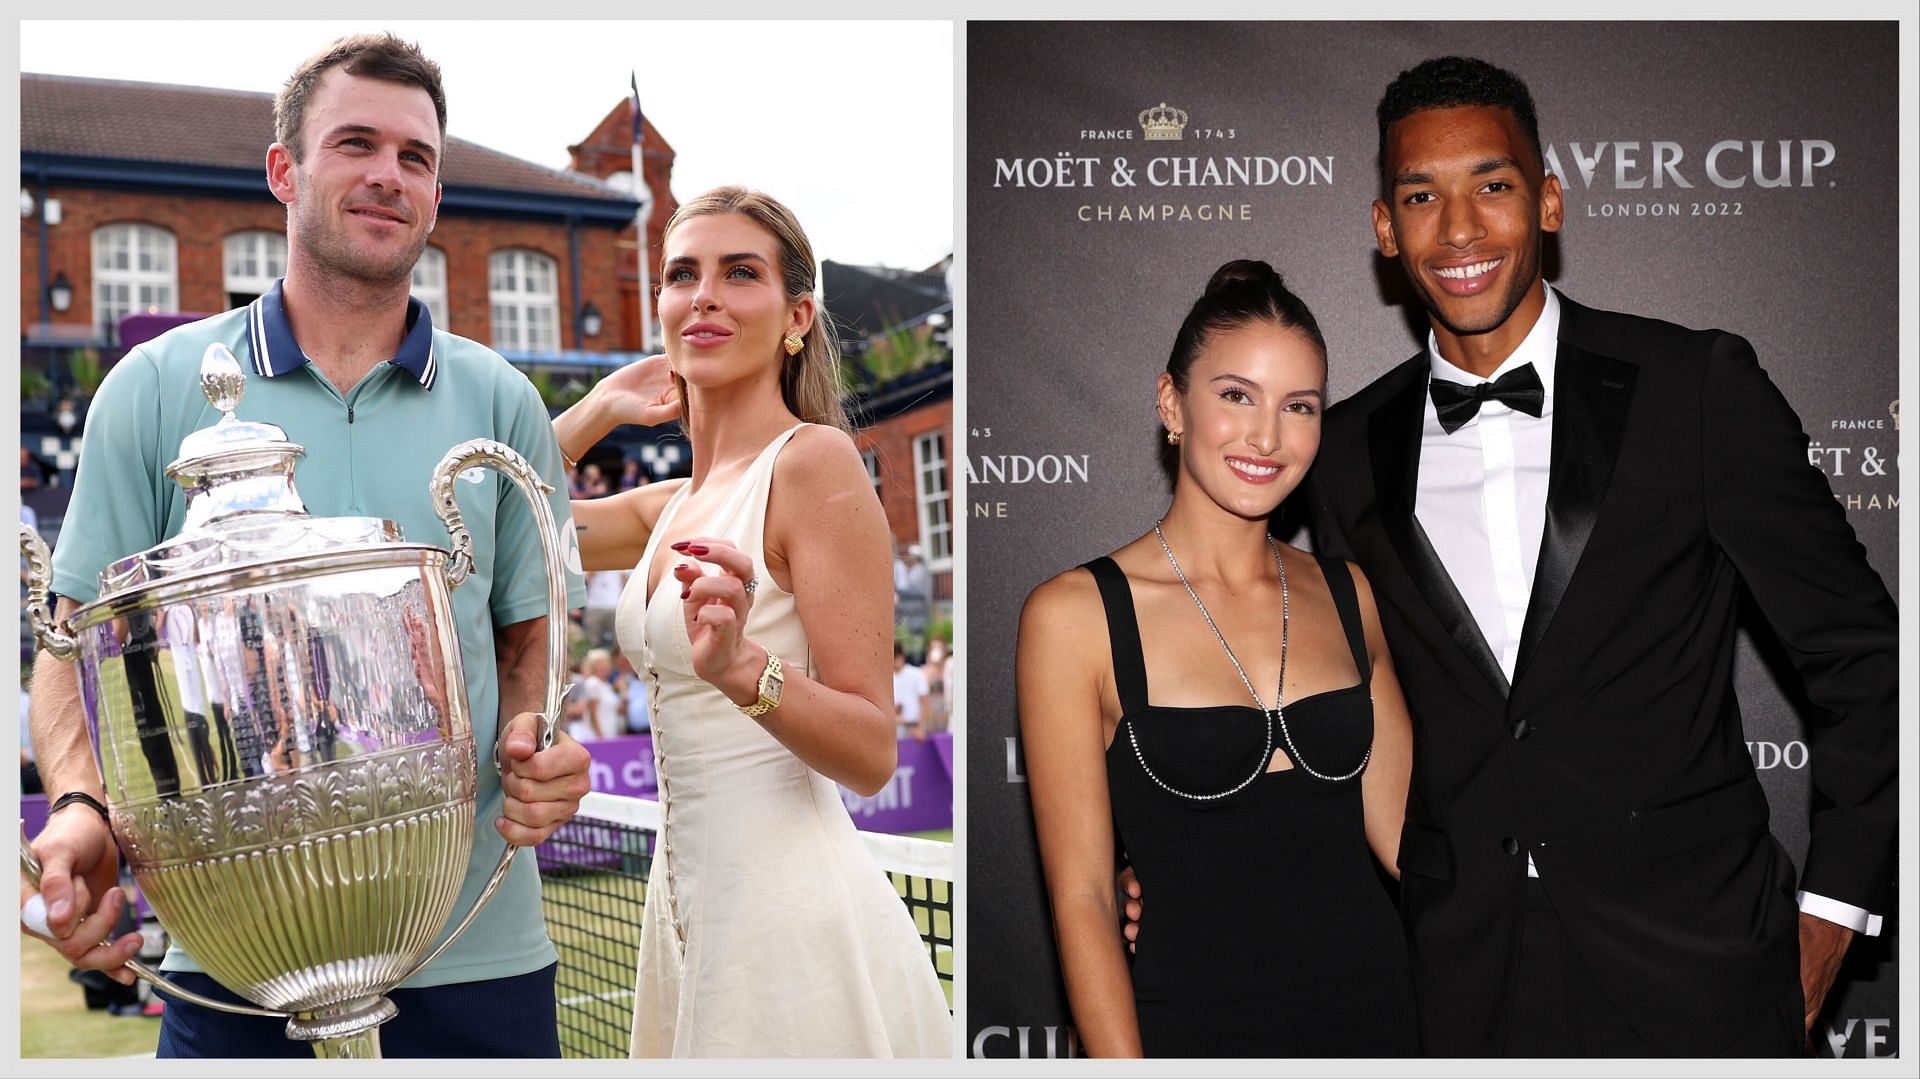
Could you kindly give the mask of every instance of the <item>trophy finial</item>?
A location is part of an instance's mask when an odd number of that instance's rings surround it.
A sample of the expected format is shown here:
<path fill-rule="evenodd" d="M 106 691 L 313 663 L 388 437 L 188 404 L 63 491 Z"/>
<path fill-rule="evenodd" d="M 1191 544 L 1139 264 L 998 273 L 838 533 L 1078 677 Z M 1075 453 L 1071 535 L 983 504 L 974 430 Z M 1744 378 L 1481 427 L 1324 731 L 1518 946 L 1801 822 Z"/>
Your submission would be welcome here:
<path fill-rule="evenodd" d="M 245 378 L 237 359 L 225 345 L 217 342 L 210 344 L 203 355 L 200 372 L 201 387 L 209 402 L 223 414 L 223 419 L 231 421 L 244 392 Z"/>
<path fill-rule="evenodd" d="M 181 442 L 178 457 L 166 468 L 166 475 L 187 489 L 187 507 L 181 533 L 194 533 L 218 518 L 241 512 L 271 511 L 302 516 L 307 513 L 293 486 L 293 466 L 305 450 L 288 440 L 285 430 L 272 422 L 239 420 L 234 414 L 243 396 L 246 380 L 243 368 L 229 347 L 216 341 L 203 351 L 198 381 L 208 403 L 222 414 L 219 420 L 187 435 Z"/>

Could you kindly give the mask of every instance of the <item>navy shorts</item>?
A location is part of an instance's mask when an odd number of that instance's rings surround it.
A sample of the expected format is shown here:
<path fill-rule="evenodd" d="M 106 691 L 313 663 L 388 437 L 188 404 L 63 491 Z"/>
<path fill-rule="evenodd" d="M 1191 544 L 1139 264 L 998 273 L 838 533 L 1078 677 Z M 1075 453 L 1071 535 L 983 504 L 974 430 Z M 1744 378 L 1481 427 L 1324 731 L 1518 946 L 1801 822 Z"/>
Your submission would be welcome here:
<path fill-rule="evenodd" d="M 560 1058 L 555 999 L 556 964 L 525 975 L 483 981 L 398 990 L 388 993 L 399 1014 L 380 1027 L 381 1052 L 386 1058 Z M 285 1037 L 286 1020 L 223 1013 L 162 994 L 167 999 L 156 1055 L 160 1058 L 314 1058 L 311 1046 Z M 248 1003 L 203 973 L 170 972 L 165 976 L 182 987 L 217 1000 L 241 1004 Z"/>

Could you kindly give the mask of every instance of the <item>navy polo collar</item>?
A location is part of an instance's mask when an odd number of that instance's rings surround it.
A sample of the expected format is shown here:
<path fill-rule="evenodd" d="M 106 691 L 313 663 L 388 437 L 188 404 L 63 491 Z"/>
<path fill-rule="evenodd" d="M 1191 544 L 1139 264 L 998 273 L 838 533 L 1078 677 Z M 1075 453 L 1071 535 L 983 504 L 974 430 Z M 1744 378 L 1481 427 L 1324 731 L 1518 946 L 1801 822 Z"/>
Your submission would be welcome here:
<path fill-rule="evenodd" d="M 248 338 L 254 372 L 268 378 L 284 375 L 310 362 L 295 339 L 286 313 L 282 280 L 248 306 Z M 437 363 L 433 348 L 431 315 L 425 305 L 415 297 L 408 298 L 407 331 L 396 356 L 387 361 L 408 371 L 425 388 L 431 391 L 437 379 Z"/>

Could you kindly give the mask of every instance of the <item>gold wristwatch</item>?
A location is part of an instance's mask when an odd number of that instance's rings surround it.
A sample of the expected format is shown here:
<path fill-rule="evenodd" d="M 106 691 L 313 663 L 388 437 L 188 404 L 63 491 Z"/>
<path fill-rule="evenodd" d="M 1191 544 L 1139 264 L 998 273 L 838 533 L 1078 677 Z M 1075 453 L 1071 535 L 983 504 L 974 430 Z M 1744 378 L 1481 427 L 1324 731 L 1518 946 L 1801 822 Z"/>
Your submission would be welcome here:
<path fill-rule="evenodd" d="M 758 699 L 753 705 L 736 705 L 744 715 L 757 718 L 773 711 L 780 705 L 784 683 L 783 665 L 779 657 L 769 649 L 767 663 L 758 681 Z"/>

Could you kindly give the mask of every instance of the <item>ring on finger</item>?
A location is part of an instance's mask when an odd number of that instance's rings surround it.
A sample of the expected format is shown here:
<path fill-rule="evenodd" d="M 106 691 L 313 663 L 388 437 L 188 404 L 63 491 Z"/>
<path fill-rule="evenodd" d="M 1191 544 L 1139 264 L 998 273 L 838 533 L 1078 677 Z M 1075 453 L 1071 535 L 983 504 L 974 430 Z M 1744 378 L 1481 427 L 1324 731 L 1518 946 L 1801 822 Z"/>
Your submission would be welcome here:
<path fill-rule="evenodd" d="M 752 596 L 756 590 L 758 582 L 757 575 L 748 578 L 744 585 L 744 591 L 748 596 Z"/>

